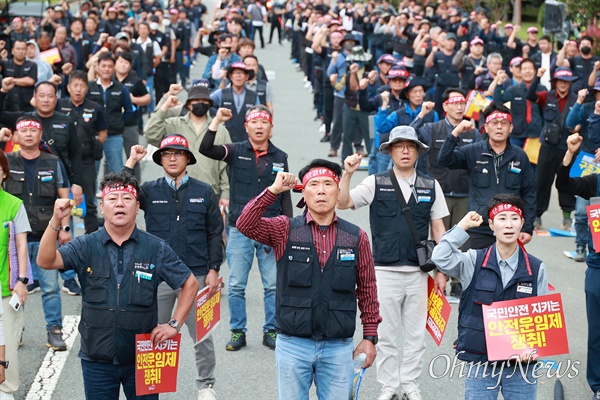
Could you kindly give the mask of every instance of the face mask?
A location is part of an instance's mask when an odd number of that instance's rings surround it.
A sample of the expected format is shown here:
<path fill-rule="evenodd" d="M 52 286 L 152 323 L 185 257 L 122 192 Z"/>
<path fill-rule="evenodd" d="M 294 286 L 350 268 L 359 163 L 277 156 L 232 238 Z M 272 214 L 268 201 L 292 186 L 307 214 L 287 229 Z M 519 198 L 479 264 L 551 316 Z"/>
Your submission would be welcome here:
<path fill-rule="evenodd" d="M 587 46 L 583 46 L 582 48 L 581 46 L 581 52 L 585 55 L 587 55 L 591 53 L 591 47 Z"/>
<path fill-rule="evenodd" d="M 210 107 L 210 105 L 205 103 L 197 103 L 192 106 L 192 111 L 191 109 L 192 114 L 198 117 L 204 117 L 207 113 Z"/>
<path fill-rule="evenodd" d="M 170 24 L 170 20 L 166 19 L 164 19 L 162 23 L 163 23 L 164 26 L 169 26 Z"/>
<path fill-rule="evenodd" d="M 351 43 L 345 43 L 344 45 L 344 49 L 347 51 L 351 51 L 354 46 L 354 43 L 350 42 Z"/>
<path fill-rule="evenodd" d="M 158 23 L 154 22 L 153 21 L 150 25 L 150 29 L 153 30 L 158 30 L 159 26 Z"/>

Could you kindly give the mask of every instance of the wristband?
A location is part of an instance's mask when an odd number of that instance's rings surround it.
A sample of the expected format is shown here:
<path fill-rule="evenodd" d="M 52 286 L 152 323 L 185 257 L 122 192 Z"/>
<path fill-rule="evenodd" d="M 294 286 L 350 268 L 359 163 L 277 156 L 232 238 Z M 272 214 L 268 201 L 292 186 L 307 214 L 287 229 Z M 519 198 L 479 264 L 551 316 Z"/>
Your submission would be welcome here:
<path fill-rule="evenodd" d="M 53 231 L 58 232 L 60 231 L 60 226 L 58 229 L 53 227 L 51 224 L 50 220 L 48 223 L 48 225 Z"/>

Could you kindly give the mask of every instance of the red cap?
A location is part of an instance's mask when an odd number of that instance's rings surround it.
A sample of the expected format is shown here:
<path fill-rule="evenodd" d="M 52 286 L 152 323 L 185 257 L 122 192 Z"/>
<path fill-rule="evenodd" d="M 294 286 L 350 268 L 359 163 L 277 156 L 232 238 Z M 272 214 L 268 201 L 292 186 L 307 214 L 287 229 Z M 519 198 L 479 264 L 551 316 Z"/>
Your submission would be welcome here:
<path fill-rule="evenodd" d="M 484 45 L 484 41 L 480 38 L 477 37 L 472 40 L 471 40 L 470 44 L 471 46 L 479 44 L 482 45 Z"/>
<path fill-rule="evenodd" d="M 117 9 L 114 7 L 110 7 L 107 12 L 113 12 L 117 13 Z"/>
<path fill-rule="evenodd" d="M 527 33 L 538 33 L 538 28 L 534 26 L 532 26 L 527 29 Z"/>
<path fill-rule="evenodd" d="M 514 29 L 514 28 L 513 24 L 509 23 L 507 23 L 504 27 L 504 29 Z"/>

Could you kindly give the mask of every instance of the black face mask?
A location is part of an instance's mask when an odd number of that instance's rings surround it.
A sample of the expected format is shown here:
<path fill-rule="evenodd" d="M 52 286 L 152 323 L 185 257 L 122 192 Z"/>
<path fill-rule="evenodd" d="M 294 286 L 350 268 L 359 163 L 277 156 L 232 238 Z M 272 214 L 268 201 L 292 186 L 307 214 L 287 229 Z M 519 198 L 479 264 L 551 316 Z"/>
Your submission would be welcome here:
<path fill-rule="evenodd" d="M 198 117 L 204 117 L 207 113 L 210 108 L 210 105 L 206 103 L 197 103 L 192 105 L 192 111 L 191 109 L 192 114 Z"/>
<path fill-rule="evenodd" d="M 583 46 L 582 48 L 581 46 L 581 51 L 584 55 L 588 55 L 590 54 L 592 49 L 590 48 L 592 47 L 587 46 Z"/>

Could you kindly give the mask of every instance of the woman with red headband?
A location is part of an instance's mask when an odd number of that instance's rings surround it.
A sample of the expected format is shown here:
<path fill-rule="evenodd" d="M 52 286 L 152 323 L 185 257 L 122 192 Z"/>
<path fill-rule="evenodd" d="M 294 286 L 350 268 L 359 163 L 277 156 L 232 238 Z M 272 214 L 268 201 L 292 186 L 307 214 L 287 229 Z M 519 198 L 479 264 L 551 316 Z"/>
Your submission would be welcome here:
<path fill-rule="evenodd" d="M 456 344 L 456 358 L 472 365 L 481 363 L 479 368 L 468 368 L 468 373 L 465 379 L 465 399 L 497 398 L 501 387 L 503 396 L 506 400 L 535 399 L 537 382 L 533 372 L 536 357 L 535 352 L 528 348 L 522 353 L 513 355 L 522 363 L 516 374 L 514 362 L 509 366 L 508 360 L 488 363 L 482 304 L 489 305 L 496 302 L 531 297 L 548 293 L 548 284 L 545 266 L 542 261 L 528 254 L 519 240 L 519 236 L 524 225 L 524 201 L 516 194 L 498 194 L 491 199 L 488 206 L 488 223 L 497 241 L 488 248 L 463 252 L 459 249 L 469 238 L 468 230 L 480 226 L 484 221 L 483 216 L 471 210 L 459 223 L 445 234 L 433 253 L 432 259 L 441 272 L 461 280 L 463 287 L 459 312 L 458 337 Z"/>

